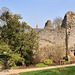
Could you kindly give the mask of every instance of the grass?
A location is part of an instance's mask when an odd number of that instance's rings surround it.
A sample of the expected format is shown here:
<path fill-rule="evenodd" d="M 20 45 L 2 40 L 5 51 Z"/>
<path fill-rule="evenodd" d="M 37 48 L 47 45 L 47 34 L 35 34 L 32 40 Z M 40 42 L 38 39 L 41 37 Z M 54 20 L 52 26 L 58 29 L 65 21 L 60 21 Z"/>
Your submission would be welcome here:
<path fill-rule="evenodd" d="M 17 69 L 21 67 L 19 66 L 8 66 L 10 67 L 6 67 L 6 69 L 11 69 L 9 68 L 13 67 L 13 69 Z"/>
<path fill-rule="evenodd" d="M 39 63 L 35 65 L 38 67 L 46 67 L 49 66 L 44 64 L 44 63 Z"/>
<path fill-rule="evenodd" d="M 37 71 L 28 72 L 20 73 L 20 75 L 75 75 L 75 66 L 70 67 L 62 68 L 63 69 L 67 70 L 64 72 L 59 72 L 60 68 L 50 69 Z"/>
<path fill-rule="evenodd" d="M 21 67 L 19 66 L 13 66 L 12 65 L 13 69 L 17 69 Z"/>

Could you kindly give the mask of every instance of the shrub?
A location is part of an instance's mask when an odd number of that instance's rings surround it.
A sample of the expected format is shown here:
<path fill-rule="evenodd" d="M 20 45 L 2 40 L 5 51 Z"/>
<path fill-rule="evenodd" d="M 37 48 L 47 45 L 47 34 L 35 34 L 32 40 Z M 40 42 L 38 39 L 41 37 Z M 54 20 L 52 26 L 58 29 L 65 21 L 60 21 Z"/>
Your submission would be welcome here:
<path fill-rule="evenodd" d="M 39 63 L 35 65 L 38 67 L 46 67 L 49 66 L 44 64 L 44 63 Z"/>
<path fill-rule="evenodd" d="M 63 60 L 64 58 L 67 62 L 68 61 L 68 57 L 63 57 Z"/>
<path fill-rule="evenodd" d="M 1 62 L 0 60 L 0 66 L 4 65 L 3 64 L 2 60 Z"/>
<path fill-rule="evenodd" d="M 52 65 L 53 61 L 54 60 L 48 59 L 47 58 L 44 62 L 44 64 L 48 65 Z"/>
<path fill-rule="evenodd" d="M 7 66 L 9 67 L 5 67 L 5 69 L 9 69 L 13 66 Z"/>
<path fill-rule="evenodd" d="M 30 65 L 30 61 L 28 60 L 25 61 L 26 66 L 29 66 Z"/>
<path fill-rule="evenodd" d="M 65 61 L 65 63 L 70 63 L 70 61 Z"/>

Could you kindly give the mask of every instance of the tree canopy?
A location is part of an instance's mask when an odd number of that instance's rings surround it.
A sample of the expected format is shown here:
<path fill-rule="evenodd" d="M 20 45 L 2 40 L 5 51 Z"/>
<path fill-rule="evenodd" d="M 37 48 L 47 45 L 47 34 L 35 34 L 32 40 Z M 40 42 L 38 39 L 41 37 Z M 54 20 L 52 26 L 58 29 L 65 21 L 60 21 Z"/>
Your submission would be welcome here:
<path fill-rule="evenodd" d="M 2 14 L 0 17 L 1 20 L 6 21 L 7 24 L 2 26 L 0 26 L 0 43 L 1 41 L 0 48 L 0 55 L 4 54 L 4 50 L 5 52 L 5 54 L 10 54 L 8 55 L 12 58 L 7 61 L 11 60 L 9 61 L 11 62 L 12 61 L 17 65 L 19 63 L 23 64 L 22 65 L 26 64 L 24 65 L 29 65 L 31 62 L 31 56 L 33 52 L 33 50 L 37 50 L 38 49 L 38 45 L 37 36 L 35 32 L 31 27 L 26 24 L 28 23 L 22 22 L 22 23 L 18 20 L 21 19 L 22 19 L 22 17 L 16 14 L 14 15 L 10 15 L 8 11 L 3 13 Z"/>

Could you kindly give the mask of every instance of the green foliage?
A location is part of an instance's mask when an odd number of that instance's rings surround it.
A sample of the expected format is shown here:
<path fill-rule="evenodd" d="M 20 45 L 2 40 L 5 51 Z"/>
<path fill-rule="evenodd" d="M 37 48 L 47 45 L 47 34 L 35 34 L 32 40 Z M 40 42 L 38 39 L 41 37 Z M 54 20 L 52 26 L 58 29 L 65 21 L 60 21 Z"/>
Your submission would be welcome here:
<path fill-rule="evenodd" d="M 13 66 L 12 65 L 13 69 L 17 69 L 21 67 L 19 66 Z"/>
<path fill-rule="evenodd" d="M 0 45 L 0 58 L 3 63 L 3 61 L 7 61 L 11 58 L 10 54 L 12 53 L 12 51 L 9 47 L 8 45 Z"/>
<path fill-rule="evenodd" d="M 30 65 L 30 61 L 28 60 L 25 61 L 25 62 L 28 67 Z"/>
<path fill-rule="evenodd" d="M 62 58 L 66 61 L 68 61 L 68 57 L 64 57 Z"/>
<path fill-rule="evenodd" d="M 1 20 L 6 21 L 9 17 L 9 11 L 5 11 L 1 16 L 0 19 L 3 19 Z"/>
<path fill-rule="evenodd" d="M 19 63 L 23 63 L 24 58 L 20 57 L 20 54 L 11 54 L 11 58 L 9 59 L 8 64 L 15 63 L 17 65 Z"/>
<path fill-rule="evenodd" d="M 5 67 L 5 69 L 9 69 L 13 66 L 7 66 L 9 67 Z"/>
<path fill-rule="evenodd" d="M 7 53 L 12 53 L 12 51 L 9 47 L 8 45 L 0 45 L 0 54 Z"/>
<path fill-rule="evenodd" d="M 0 66 L 4 65 L 3 64 L 3 63 L 0 59 Z"/>
<path fill-rule="evenodd" d="M 6 65 L 7 64 L 10 65 L 10 63 L 16 63 L 14 64 L 21 63 L 22 63 L 24 59 L 25 58 L 22 58 L 20 54 L 15 53 L 14 55 L 14 53 L 9 47 L 8 45 L 0 45 L 0 59 L 4 60 L 1 62 L 7 61 Z"/>
<path fill-rule="evenodd" d="M 17 69 L 21 67 L 20 66 L 8 66 L 10 67 L 5 67 L 5 69 L 10 69 L 12 67 L 13 69 Z"/>
<path fill-rule="evenodd" d="M 46 67 L 49 66 L 44 64 L 44 63 L 39 63 L 35 65 L 38 67 Z"/>
<path fill-rule="evenodd" d="M 38 48 L 38 39 L 36 33 L 29 27 L 31 26 L 29 26 L 24 22 L 20 23 L 19 19 L 22 19 L 21 16 L 17 15 L 18 14 L 12 15 L 10 15 L 9 12 L 5 12 L 0 16 L 0 20 L 1 19 L 4 21 L 6 21 L 7 25 L 2 25 L 4 26 L 0 27 L 0 33 L 1 31 L 0 35 L 1 37 L 0 38 L 0 42 L 2 42 L 0 45 L 0 52 L 1 56 L 3 54 L 9 54 L 7 55 L 11 57 L 8 62 L 10 63 L 11 61 L 17 65 L 17 63 L 22 63 L 20 64 L 24 63 L 23 64 L 25 63 L 25 65 L 29 65 L 31 62 L 31 56 L 33 52 L 33 50 L 37 50 Z M 3 59 L 5 58 L 4 56 Z M 8 58 L 7 56 L 6 58 Z"/>
<path fill-rule="evenodd" d="M 53 61 L 54 60 L 48 59 L 47 58 L 44 62 L 44 64 L 48 65 L 52 65 Z"/>
<path fill-rule="evenodd" d="M 6 54 L 1 54 L 0 57 L 1 58 L 6 61 L 7 61 L 12 57 L 10 55 Z"/>
<path fill-rule="evenodd" d="M 70 63 L 70 61 L 66 61 L 63 63 Z"/>
<path fill-rule="evenodd" d="M 33 66 L 35 65 L 30 64 L 32 65 L 28 65 L 32 67 Z"/>

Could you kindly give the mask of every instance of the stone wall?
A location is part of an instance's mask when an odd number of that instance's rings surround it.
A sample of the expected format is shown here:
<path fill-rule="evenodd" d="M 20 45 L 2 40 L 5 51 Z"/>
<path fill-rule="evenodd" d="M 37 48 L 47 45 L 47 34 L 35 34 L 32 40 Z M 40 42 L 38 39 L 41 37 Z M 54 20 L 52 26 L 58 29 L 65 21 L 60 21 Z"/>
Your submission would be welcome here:
<path fill-rule="evenodd" d="M 68 11 L 70 12 L 67 12 L 65 16 L 63 21 L 62 26 L 63 27 L 65 28 L 67 23 L 67 33 L 69 34 L 68 37 L 68 45 L 69 49 L 73 48 L 71 49 L 75 48 L 74 45 L 75 47 L 75 13 L 72 12 L 72 11 Z"/>
<path fill-rule="evenodd" d="M 37 51 L 37 54 L 38 54 L 38 59 L 40 62 L 43 62 L 46 59 L 52 58 L 53 56 L 51 56 L 51 53 L 52 53 L 52 55 L 54 54 L 54 56 L 56 57 L 55 59 L 60 58 L 61 56 L 65 56 L 66 55 L 66 43 L 65 43 L 65 40 L 66 40 L 66 25 L 67 25 L 67 33 L 70 34 L 68 35 L 68 50 L 69 50 L 69 52 L 73 49 L 73 50 L 75 49 L 75 13 L 72 12 L 72 11 L 70 11 L 66 13 L 62 22 L 62 26 L 61 26 L 62 28 L 61 28 L 61 31 L 59 32 L 57 30 L 52 28 L 52 24 L 51 24 L 51 21 L 49 20 L 45 23 L 45 26 L 44 29 L 42 30 L 38 34 L 39 34 L 39 50 Z M 57 56 L 55 56 L 55 54 L 54 53 L 52 53 L 52 50 L 53 52 L 56 52 L 57 55 L 59 55 L 58 57 Z M 71 57 L 74 58 L 73 53 L 72 56 L 71 56 L 71 53 L 69 58 Z M 61 52 L 62 53 L 60 57 L 59 52 Z M 63 51 L 63 53 L 61 51 Z M 71 60 L 71 59 L 70 60 Z"/>
<path fill-rule="evenodd" d="M 75 13 L 74 13 L 71 11 L 70 11 L 66 13 L 64 19 L 63 20 L 62 27 L 65 28 L 66 28 L 66 24 L 67 25 L 67 29 L 68 37 L 68 54 L 69 52 L 68 56 L 70 61 L 71 61 L 75 60 L 75 55 L 74 57 L 73 52 L 70 52 L 75 50 Z"/>
<path fill-rule="evenodd" d="M 64 55 L 67 54 L 65 53 L 65 36 L 66 34 L 65 34 L 65 29 L 62 29 L 61 32 L 58 32 L 57 30 L 53 29 L 51 31 L 50 29 L 43 29 L 41 32 L 39 32 L 39 36 L 40 38 L 39 38 L 39 50 L 38 50 L 38 55 L 42 57 L 40 57 L 41 58 L 40 61 L 42 61 L 43 62 L 43 60 L 52 58 L 54 56 L 50 57 L 50 53 L 52 53 L 54 55 L 52 51 L 54 51 L 54 52 L 57 51 L 56 54 L 58 54 L 60 50 L 57 48 L 59 46 L 61 47 L 62 46 L 62 49 L 61 50 L 63 51 L 64 54 L 62 56 Z M 53 48 L 52 47 L 53 47 Z M 64 48 L 64 49 L 63 49 Z M 53 49 L 53 50 L 52 50 Z M 60 57 L 60 56 L 59 56 Z"/>

